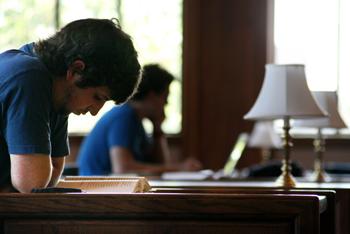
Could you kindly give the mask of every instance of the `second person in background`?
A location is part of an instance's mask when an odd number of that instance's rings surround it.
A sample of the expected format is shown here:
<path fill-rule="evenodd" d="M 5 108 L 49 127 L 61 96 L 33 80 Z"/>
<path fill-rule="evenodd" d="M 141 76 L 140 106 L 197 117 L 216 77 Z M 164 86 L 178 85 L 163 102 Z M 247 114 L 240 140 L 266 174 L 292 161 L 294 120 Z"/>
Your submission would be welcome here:
<path fill-rule="evenodd" d="M 182 162 L 176 163 L 171 163 L 171 157 L 167 141 L 161 127 L 161 125 L 165 118 L 164 108 L 167 103 L 167 99 L 169 92 L 169 87 L 174 78 L 169 72 L 155 64 L 144 66 L 143 71 L 142 79 L 137 92 L 127 103 L 113 108 L 102 117 L 97 123 L 91 132 L 84 141 L 81 147 L 78 158 L 79 175 L 103 175 L 129 173 L 154 174 L 158 174 L 168 171 L 176 171 L 180 170 L 191 171 L 202 169 L 200 162 L 193 158 L 188 158 Z M 149 119 L 153 125 L 153 133 L 151 137 L 148 137 L 142 124 L 144 118 Z"/>

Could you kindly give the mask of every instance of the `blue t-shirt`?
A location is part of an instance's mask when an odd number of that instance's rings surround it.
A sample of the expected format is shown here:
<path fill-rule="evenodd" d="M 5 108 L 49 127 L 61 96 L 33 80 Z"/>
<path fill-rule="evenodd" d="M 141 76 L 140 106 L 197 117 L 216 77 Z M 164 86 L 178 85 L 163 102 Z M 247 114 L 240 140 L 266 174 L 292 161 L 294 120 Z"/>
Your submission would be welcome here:
<path fill-rule="evenodd" d="M 45 154 L 54 157 L 69 155 L 67 127 L 67 116 L 58 115 L 53 111 L 52 100 L 52 76 L 33 51 L 33 44 L 28 44 L 17 50 L 9 50 L 0 54 L 0 186 L 6 184 L 10 183 L 10 154 Z"/>
<path fill-rule="evenodd" d="M 126 148 L 130 150 L 137 161 L 144 162 L 149 162 L 147 155 L 150 148 L 150 142 L 146 134 L 141 121 L 132 107 L 128 103 L 114 107 L 101 118 L 90 133 L 85 139 L 81 147 L 78 157 L 79 175 L 107 175 L 112 173 L 109 150 L 113 147 L 118 146 Z"/>

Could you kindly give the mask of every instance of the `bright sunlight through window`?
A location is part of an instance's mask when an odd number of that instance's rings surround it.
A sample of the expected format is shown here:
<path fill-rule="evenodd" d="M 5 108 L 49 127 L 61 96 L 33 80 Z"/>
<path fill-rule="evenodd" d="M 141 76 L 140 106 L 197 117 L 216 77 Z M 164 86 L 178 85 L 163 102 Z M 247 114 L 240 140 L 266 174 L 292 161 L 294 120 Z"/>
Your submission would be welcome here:
<path fill-rule="evenodd" d="M 346 0 L 277 0 L 275 3 L 274 37 L 275 47 L 275 62 L 281 64 L 293 64 L 291 63 L 305 64 L 306 74 L 309 87 L 311 91 L 338 91 L 339 105 L 340 114 L 349 125 L 350 121 L 350 20 L 350 1 Z"/>
<path fill-rule="evenodd" d="M 165 111 L 167 117 L 163 125 L 164 131 L 168 133 L 179 133 L 181 130 L 181 110 L 182 38 L 182 0 L 102 0 L 58 0 L 59 6 L 55 5 L 56 0 L 25 0 L 21 1 L 5 0 L 0 0 L 0 52 L 9 49 L 18 48 L 27 43 L 43 39 L 54 33 L 56 24 L 63 26 L 71 21 L 83 18 L 118 18 L 124 31 L 132 36 L 136 49 L 138 52 L 141 65 L 152 63 L 158 63 L 174 75 L 178 79 L 172 83 L 168 100 L 168 104 Z M 70 134 L 86 134 L 91 130 L 99 118 L 108 110 L 113 106 L 113 103 L 106 103 L 104 107 L 97 116 L 92 116 L 88 115 L 82 116 L 70 115 L 69 120 L 69 130 Z M 59 22 L 55 21 L 55 14 L 57 11 Z"/>
<path fill-rule="evenodd" d="M 62 13 L 62 25 L 79 18 L 94 17 L 118 18 L 123 29 L 132 36 L 136 49 L 138 52 L 141 65 L 152 63 L 158 63 L 174 75 L 178 79 L 170 85 L 170 94 L 168 98 L 168 104 L 165 108 L 165 112 L 167 117 L 162 126 L 165 132 L 170 133 L 176 133 L 180 132 L 181 126 L 181 71 L 182 61 L 181 57 L 182 53 L 182 0 L 170 0 L 165 1 L 159 0 L 135 0 L 119 1 L 119 5 L 115 4 L 116 2 L 108 0 L 102 1 L 89 1 L 83 0 L 77 1 L 63 0 Z M 99 115 L 94 117 L 90 115 L 82 116 L 71 115 L 69 121 L 69 132 L 74 133 L 85 133 L 89 132 L 100 117 L 114 105 L 110 102 L 105 104 L 104 108 L 100 111 Z M 150 132 L 151 124 L 147 120 L 145 124 L 146 131 Z M 76 11 L 78 5 L 80 10 Z M 120 12 L 118 17 L 118 7 Z"/>

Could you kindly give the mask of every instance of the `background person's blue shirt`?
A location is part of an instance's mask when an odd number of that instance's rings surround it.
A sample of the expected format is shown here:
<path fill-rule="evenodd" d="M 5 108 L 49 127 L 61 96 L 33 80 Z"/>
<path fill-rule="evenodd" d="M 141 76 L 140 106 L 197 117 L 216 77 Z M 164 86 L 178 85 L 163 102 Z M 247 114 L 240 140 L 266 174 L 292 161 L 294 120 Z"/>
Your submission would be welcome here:
<path fill-rule="evenodd" d="M 84 140 L 81 146 L 78 157 L 79 175 L 107 175 L 112 173 L 112 170 L 110 158 L 110 149 L 116 146 L 123 147 L 129 149 L 134 156 L 134 159 L 141 162 L 150 162 L 148 155 L 150 147 L 150 143 L 142 124 L 135 111 L 128 103 L 114 107 L 100 119 L 90 133 Z"/>
<path fill-rule="evenodd" d="M 53 111 L 52 100 L 52 76 L 41 61 L 37 58 L 33 50 L 33 44 L 24 45 L 20 50 L 10 50 L 0 54 L 0 186 L 6 184 L 10 183 L 10 154 L 43 154 L 50 155 L 54 157 L 64 156 L 69 154 L 67 129 L 67 116 L 58 115 Z"/>

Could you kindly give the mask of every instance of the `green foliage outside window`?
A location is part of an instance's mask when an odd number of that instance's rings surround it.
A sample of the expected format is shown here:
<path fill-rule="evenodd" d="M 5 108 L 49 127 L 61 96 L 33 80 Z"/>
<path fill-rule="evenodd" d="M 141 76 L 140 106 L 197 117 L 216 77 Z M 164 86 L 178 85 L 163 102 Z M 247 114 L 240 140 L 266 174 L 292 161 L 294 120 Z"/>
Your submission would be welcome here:
<path fill-rule="evenodd" d="M 181 76 L 182 72 L 181 68 L 182 62 L 181 58 L 182 54 L 182 0 L 106 0 L 24 0 L 20 1 L 6 0 L 0 0 L 0 52 L 11 48 L 17 48 L 26 43 L 36 41 L 41 38 L 45 38 L 55 32 L 55 25 L 64 25 L 74 20 L 85 18 L 118 18 L 124 31 L 132 36 L 135 46 L 139 54 L 139 58 L 142 65 L 150 63 L 158 63 L 175 75 L 177 80 L 172 83 L 166 111 L 167 118 L 163 125 L 164 130 L 168 133 L 179 133 L 181 126 Z M 79 117 L 72 114 L 69 120 L 69 131 L 72 133 L 88 133 L 102 114 L 114 105 L 108 102 L 98 115 L 94 117 L 89 115 Z M 55 18 L 55 12 L 58 12 L 58 19 Z"/>

